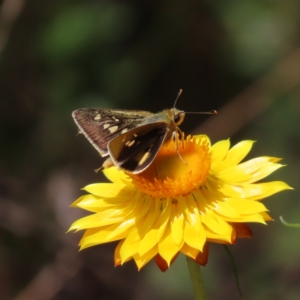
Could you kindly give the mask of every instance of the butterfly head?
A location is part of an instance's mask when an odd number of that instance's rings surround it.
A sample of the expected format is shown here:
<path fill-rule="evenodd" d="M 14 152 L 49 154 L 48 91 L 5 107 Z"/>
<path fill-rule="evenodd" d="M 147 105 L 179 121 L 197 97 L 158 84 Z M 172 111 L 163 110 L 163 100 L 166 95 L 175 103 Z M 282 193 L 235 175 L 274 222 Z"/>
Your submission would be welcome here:
<path fill-rule="evenodd" d="M 177 108 L 173 108 L 171 109 L 172 115 L 172 119 L 176 126 L 179 126 L 184 120 L 185 116 L 185 112 L 181 110 L 175 109 Z"/>

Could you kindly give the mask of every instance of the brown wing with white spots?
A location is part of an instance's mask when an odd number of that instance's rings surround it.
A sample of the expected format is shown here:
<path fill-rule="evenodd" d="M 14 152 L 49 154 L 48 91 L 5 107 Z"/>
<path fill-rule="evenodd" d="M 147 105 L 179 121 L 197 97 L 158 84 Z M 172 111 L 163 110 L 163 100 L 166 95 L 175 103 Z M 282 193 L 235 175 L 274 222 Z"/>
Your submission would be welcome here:
<path fill-rule="evenodd" d="M 101 156 L 105 156 L 109 155 L 107 147 L 109 141 L 139 125 L 143 120 L 145 118 L 153 114 L 152 113 L 143 111 L 128 111 L 103 109 L 89 108 L 84 108 L 76 110 L 72 113 L 73 118 L 79 129 L 96 149 L 99 151 Z"/>

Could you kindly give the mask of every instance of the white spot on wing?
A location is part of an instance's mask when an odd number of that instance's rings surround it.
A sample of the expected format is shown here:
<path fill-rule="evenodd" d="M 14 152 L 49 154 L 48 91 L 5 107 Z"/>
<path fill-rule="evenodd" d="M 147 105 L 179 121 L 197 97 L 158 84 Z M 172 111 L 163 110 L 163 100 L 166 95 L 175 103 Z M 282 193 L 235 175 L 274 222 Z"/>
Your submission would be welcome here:
<path fill-rule="evenodd" d="M 126 128 L 122 130 L 121 133 L 122 134 L 127 132 L 129 130 Z"/>
<path fill-rule="evenodd" d="M 113 126 L 109 128 L 108 129 L 110 133 L 114 133 L 116 130 L 117 132 L 118 126 Z"/>
<path fill-rule="evenodd" d="M 106 129 L 110 127 L 110 124 L 104 124 L 103 128 Z"/>
<path fill-rule="evenodd" d="M 127 141 L 125 145 L 128 147 L 131 147 L 133 144 L 134 146 L 135 140 L 130 140 L 128 141 Z"/>
<path fill-rule="evenodd" d="M 141 159 L 138 164 L 138 165 L 142 165 L 146 160 L 149 156 L 150 154 L 150 152 L 146 152 Z"/>
<path fill-rule="evenodd" d="M 98 121 L 99 120 L 101 119 L 101 115 L 99 114 L 97 114 L 94 118 L 94 120 Z"/>

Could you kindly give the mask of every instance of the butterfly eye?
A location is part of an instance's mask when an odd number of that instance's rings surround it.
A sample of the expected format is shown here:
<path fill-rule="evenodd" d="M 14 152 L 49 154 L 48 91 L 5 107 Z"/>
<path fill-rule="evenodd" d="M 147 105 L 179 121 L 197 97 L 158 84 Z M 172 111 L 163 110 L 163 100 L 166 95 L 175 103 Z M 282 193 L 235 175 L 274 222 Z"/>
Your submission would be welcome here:
<path fill-rule="evenodd" d="M 176 114 L 175 116 L 174 114 L 173 120 L 176 124 L 177 123 L 180 121 L 180 114 Z"/>
<path fill-rule="evenodd" d="M 180 113 L 174 114 L 173 119 L 173 120 L 176 125 L 180 125 L 183 121 L 185 114 L 182 112 L 178 112 Z"/>

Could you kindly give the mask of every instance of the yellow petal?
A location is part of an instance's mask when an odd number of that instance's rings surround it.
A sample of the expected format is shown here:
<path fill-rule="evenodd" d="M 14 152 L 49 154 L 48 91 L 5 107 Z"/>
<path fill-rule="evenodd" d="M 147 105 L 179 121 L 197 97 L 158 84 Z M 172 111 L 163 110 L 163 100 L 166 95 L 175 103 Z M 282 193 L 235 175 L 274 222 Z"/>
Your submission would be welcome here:
<path fill-rule="evenodd" d="M 140 206 L 135 208 L 134 212 L 136 224 L 130 231 L 124 242 L 120 253 L 122 260 L 126 259 L 131 256 L 135 255 L 141 247 L 141 242 L 145 239 L 143 231 L 148 232 L 150 231 L 152 226 L 158 226 L 160 225 L 155 224 L 153 225 L 154 216 L 152 214 L 153 210 L 151 209 L 151 205 L 155 208 L 154 202 L 157 202 L 156 209 L 158 215 L 162 211 L 160 209 L 161 207 L 159 201 L 153 201 L 153 199 L 145 198 L 144 201 L 140 201 Z M 145 251 L 146 253 L 154 245 L 150 245 Z M 144 226 L 145 222 L 147 225 L 147 227 Z M 151 222 L 147 222 L 147 217 L 149 221 Z M 151 221 L 149 218 L 151 215 Z M 148 241 L 144 241 L 145 244 Z M 161 230 L 164 228 L 160 228 Z M 144 230 L 141 229 L 144 228 Z"/>
<path fill-rule="evenodd" d="M 242 222 L 246 223 L 250 222 L 255 223 L 267 224 L 266 223 L 265 221 L 269 221 L 273 219 L 272 218 L 268 219 L 267 220 L 264 216 L 264 212 L 260 213 L 247 215 L 243 215 L 242 218 L 238 219 L 229 219 L 226 221 L 231 222 L 243 223 Z"/>
<path fill-rule="evenodd" d="M 131 231 L 131 232 L 124 241 L 121 248 L 120 249 L 119 254 L 122 262 L 127 260 L 136 255 L 140 246 L 141 242 L 141 240 L 135 241 L 130 240 L 129 236 L 133 237 L 132 232 L 133 231 L 138 229 L 134 228 Z"/>
<path fill-rule="evenodd" d="M 107 239 L 112 241 L 117 239 L 124 238 L 129 234 L 130 230 L 135 224 L 135 220 L 134 218 L 128 219 L 125 218 L 123 222 L 119 224 L 120 225 L 113 230 L 115 231 L 110 232 L 110 233 L 107 237 Z"/>
<path fill-rule="evenodd" d="M 230 142 L 229 139 L 227 140 L 223 140 L 218 142 L 214 144 L 211 148 L 213 154 L 212 159 L 212 163 L 211 167 L 213 171 L 217 166 L 226 156 L 230 146 Z"/>
<path fill-rule="evenodd" d="M 186 205 L 185 212 L 185 216 L 190 225 L 199 233 L 201 231 L 202 227 L 201 220 L 198 207 L 192 195 L 189 195 L 185 196 Z"/>
<path fill-rule="evenodd" d="M 213 169 L 213 172 L 220 171 L 229 167 L 236 165 L 242 161 L 252 148 L 254 141 L 246 140 L 237 144 L 230 149 L 227 154 L 223 161 L 220 161 L 217 166 L 217 167 Z"/>
<path fill-rule="evenodd" d="M 121 193 L 120 192 L 120 196 L 112 198 L 104 198 L 88 194 L 79 198 L 76 202 L 71 205 L 74 206 L 86 209 L 95 212 L 100 212 L 107 209 L 113 208 L 117 211 L 128 209 L 133 209 L 133 208 L 138 205 L 136 204 L 141 202 L 140 199 L 140 195 L 135 191 L 131 193 L 131 197 L 129 198 Z"/>
<path fill-rule="evenodd" d="M 154 201 L 154 199 L 150 197 L 146 197 L 145 203 L 148 203 L 149 207 L 148 211 L 145 216 L 145 217 L 138 220 L 137 226 L 139 230 L 138 229 L 138 234 L 137 239 L 142 239 L 153 227 L 153 225 L 156 220 L 159 216 L 162 211 L 166 209 L 166 203 L 163 201 L 161 204 L 160 201 Z M 163 207 L 160 205 L 164 205 Z"/>
<path fill-rule="evenodd" d="M 77 230 L 75 231 L 91 228 L 100 227 L 109 225 L 121 222 L 124 220 L 124 216 L 115 217 L 117 216 L 114 216 L 118 214 L 118 212 L 114 209 L 107 209 L 100 213 L 93 214 L 82 218 L 77 220 L 71 225 L 70 230 Z"/>
<path fill-rule="evenodd" d="M 172 235 L 169 229 L 165 231 L 164 235 L 161 239 L 158 244 L 158 251 L 162 258 L 167 262 L 168 266 L 170 266 L 171 261 L 174 256 L 179 252 L 184 243 L 182 240 L 182 244 L 178 245 L 174 242 Z"/>
<path fill-rule="evenodd" d="M 104 175 L 112 182 L 118 184 L 127 184 L 131 182 L 131 180 L 129 176 L 125 173 L 122 171 L 117 170 L 117 168 L 115 167 L 111 167 L 103 170 Z"/>
<path fill-rule="evenodd" d="M 209 241 L 217 243 L 223 243 L 230 244 L 234 241 L 233 240 L 232 236 L 233 230 L 232 228 L 231 231 L 224 235 L 218 234 L 210 230 L 210 228 L 206 228 L 205 226 L 206 235 L 207 237 L 207 241 Z"/>
<path fill-rule="evenodd" d="M 206 233 L 202 225 L 201 224 L 200 229 L 201 230 L 197 231 L 187 222 L 186 221 L 184 228 L 184 234 L 183 238 L 186 244 L 195 249 L 202 251 L 205 243 L 206 241 Z"/>
<path fill-rule="evenodd" d="M 71 204 L 71 207 L 78 207 L 80 208 L 86 206 L 84 205 L 89 206 L 89 204 L 93 205 L 93 203 L 97 202 L 100 198 L 93 195 L 88 194 L 83 196 L 82 196 L 75 201 Z"/>
<path fill-rule="evenodd" d="M 222 219 L 217 217 L 217 216 L 213 211 L 209 210 L 206 214 L 202 215 L 201 214 L 201 219 L 202 223 L 206 225 L 206 227 L 210 229 L 212 231 L 220 235 L 227 235 L 232 230 L 231 226 L 226 223 L 227 222 L 222 221 Z"/>
<path fill-rule="evenodd" d="M 273 219 L 267 212 L 263 212 L 259 215 L 261 215 L 265 221 L 273 221 Z"/>
<path fill-rule="evenodd" d="M 226 158 L 227 161 L 231 161 L 231 163 L 232 165 L 240 163 L 247 155 L 250 151 L 255 141 L 251 140 L 245 140 L 240 142 L 234 146 L 229 150 L 227 155 Z"/>
<path fill-rule="evenodd" d="M 198 255 L 200 251 L 189 246 L 190 245 L 184 244 L 180 251 L 187 256 L 193 259 L 197 259 L 196 258 Z"/>
<path fill-rule="evenodd" d="M 224 184 L 218 186 L 218 190 L 226 197 L 235 198 L 239 198 L 243 199 L 248 198 L 248 199 L 257 200 L 268 197 L 278 192 L 285 190 L 293 189 L 285 183 L 280 181 L 272 181 L 274 182 L 259 183 L 253 184 L 243 183 L 238 185 L 234 185 Z"/>
<path fill-rule="evenodd" d="M 115 247 L 114 258 L 115 266 L 117 266 L 121 264 L 122 263 L 119 251 L 120 251 L 120 249 L 124 241 L 125 240 L 121 240 L 118 244 L 116 248 Z"/>
<path fill-rule="evenodd" d="M 239 212 L 233 206 L 226 202 L 220 201 L 218 201 L 214 210 L 219 214 L 225 217 L 233 219 L 240 218 L 241 218 L 241 216 Z"/>
<path fill-rule="evenodd" d="M 155 206 L 154 203 L 153 199 L 147 199 L 146 201 L 140 202 L 140 205 L 135 208 L 133 212 L 133 214 L 135 217 L 136 227 L 132 229 L 128 237 L 131 242 L 133 243 L 141 239 L 142 239 L 145 234 L 151 227 L 153 223 L 155 216 L 152 215 L 152 211 L 153 211 Z"/>
<path fill-rule="evenodd" d="M 277 164 L 272 163 L 274 162 L 268 162 L 273 158 L 267 157 L 260 157 L 258 158 L 252 159 L 236 166 L 230 167 L 226 169 L 219 172 L 217 177 L 222 180 L 226 183 L 253 182 L 258 180 L 266 176 L 273 172 L 283 165 Z M 255 176 L 258 179 L 254 179 Z M 263 177 L 261 175 L 262 172 Z"/>
<path fill-rule="evenodd" d="M 280 181 L 272 181 L 274 182 L 263 183 L 257 184 L 261 190 L 261 194 L 259 195 L 258 193 L 256 196 L 252 196 L 251 199 L 254 200 L 260 200 L 264 198 L 266 198 L 274 194 L 284 190 L 290 190 L 294 189 L 292 188 L 284 182 Z"/>
<path fill-rule="evenodd" d="M 163 211 L 157 215 L 157 218 L 152 227 L 145 235 L 142 240 L 138 253 L 142 256 L 155 246 L 155 244 L 157 244 L 163 235 L 169 222 L 171 211 L 171 205 L 167 205 Z"/>
<path fill-rule="evenodd" d="M 248 183 L 252 183 L 260 180 L 266 177 L 275 171 L 283 167 L 284 167 L 284 165 L 270 162 L 263 166 L 256 172 L 252 175 L 252 179 L 251 177 L 249 181 L 248 179 Z"/>
<path fill-rule="evenodd" d="M 184 217 L 184 210 L 186 207 L 184 203 L 185 198 L 181 197 L 181 199 L 178 199 L 178 203 L 174 205 L 173 203 L 172 208 L 172 210 L 170 219 L 171 221 L 171 229 L 172 235 L 174 242 L 178 245 L 182 243 L 183 235 L 183 230 L 185 218 Z"/>
<path fill-rule="evenodd" d="M 121 197 L 125 197 L 130 198 L 131 196 L 135 191 L 130 184 L 126 186 L 123 184 L 103 183 L 99 183 L 101 184 L 91 184 L 85 187 L 84 186 L 84 190 L 96 196 L 107 198 Z"/>
<path fill-rule="evenodd" d="M 196 190 L 191 193 L 191 195 L 194 201 L 198 208 L 200 214 L 203 214 L 206 210 L 209 205 L 209 197 L 208 197 L 206 188 L 201 188 L 203 189 Z"/>
<path fill-rule="evenodd" d="M 128 234 L 124 231 L 121 236 L 116 236 L 115 239 L 108 239 L 107 237 L 117 228 L 119 224 L 114 224 L 109 226 L 105 227 L 100 230 L 98 228 L 88 229 L 85 232 L 80 242 L 81 248 L 82 249 L 100 244 L 101 244 L 125 238 Z"/>
<path fill-rule="evenodd" d="M 133 258 L 139 270 L 144 266 L 158 253 L 158 248 L 156 244 L 155 246 L 146 253 L 143 255 L 139 255 L 137 252 L 137 254 L 133 256 Z"/>
<path fill-rule="evenodd" d="M 258 213 L 262 212 L 267 211 L 266 207 L 260 202 L 255 201 L 251 200 L 241 199 L 236 199 L 230 198 L 226 200 L 226 203 L 231 206 L 236 210 L 242 215 L 249 215 Z"/>

